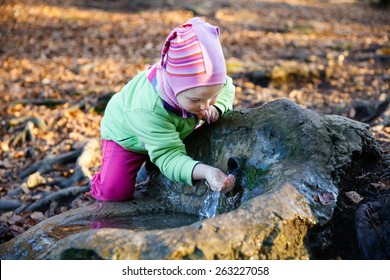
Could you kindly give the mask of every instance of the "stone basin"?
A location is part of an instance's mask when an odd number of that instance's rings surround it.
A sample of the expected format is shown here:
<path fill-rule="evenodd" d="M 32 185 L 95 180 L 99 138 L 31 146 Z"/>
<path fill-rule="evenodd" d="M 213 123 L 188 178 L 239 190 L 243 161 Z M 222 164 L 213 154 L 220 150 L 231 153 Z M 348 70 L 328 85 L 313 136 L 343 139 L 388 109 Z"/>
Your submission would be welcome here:
<path fill-rule="evenodd" d="M 318 225 L 324 225 L 331 220 L 339 193 L 338 186 L 346 168 L 361 161 L 381 158 L 381 152 L 367 125 L 339 116 L 326 116 L 301 107 L 288 100 L 278 100 L 255 109 L 230 112 L 213 125 L 204 125 L 185 140 L 188 154 L 202 162 L 216 166 L 228 173 L 234 173 L 237 180 L 235 189 L 230 194 L 217 196 L 209 191 L 204 182 L 199 182 L 194 186 L 172 182 L 151 165 L 147 166 L 149 180 L 145 189 L 139 190 L 131 201 L 120 203 L 98 203 L 84 208 L 76 209 L 48 219 L 6 243 L 0 246 L 0 259 L 301 259 L 311 259 L 310 245 L 305 241 L 308 231 Z M 173 224 L 172 228 L 135 226 L 153 215 L 159 223 L 165 214 L 182 216 L 187 224 Z M 132 222 L 133 228 L 109 224 L 124 218 Z M 199 220 L 200 213 L 209 213 L 211 208 L 215 209 L 215 213 Z"/>
<path fill-rule="evenodd" d="M 110 218 L 102 218 L 89 221 L 82 221 L 78 224 L 69 224 L 55 228 L 50 233 L 50 235 L 60 240 L 70 235 L 92 229 L 114 228 L 121 229 L 126 229 L 134 231 L 159 230 L 170 228 L 175 228 L 192 224 L 199 221 L 199 217 L 195 215 L 183 213 L 171 212 L 164 212 L 162 213 L 153 213 L 130 216 L 117 216 Z"/>

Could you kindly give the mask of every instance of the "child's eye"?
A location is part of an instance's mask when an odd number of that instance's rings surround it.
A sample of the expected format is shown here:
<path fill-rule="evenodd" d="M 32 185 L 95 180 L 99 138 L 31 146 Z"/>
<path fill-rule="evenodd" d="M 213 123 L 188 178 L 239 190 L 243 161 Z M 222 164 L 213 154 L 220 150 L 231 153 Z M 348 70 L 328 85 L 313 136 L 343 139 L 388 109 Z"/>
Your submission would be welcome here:
<path fill-rule="evenodd" d="M 198 99 L 191 99 L 190 98 L 191 102 L 195 103 L 201 101 Z"/>

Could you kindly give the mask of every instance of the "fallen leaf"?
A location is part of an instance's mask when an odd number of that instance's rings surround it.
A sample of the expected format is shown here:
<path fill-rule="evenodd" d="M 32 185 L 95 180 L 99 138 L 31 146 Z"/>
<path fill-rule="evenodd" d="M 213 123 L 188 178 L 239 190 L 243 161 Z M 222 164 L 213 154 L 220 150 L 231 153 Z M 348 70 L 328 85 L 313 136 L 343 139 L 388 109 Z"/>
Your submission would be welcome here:
<path fill-rule="evenodd" d="M 40 222 L 44 220 L 45 218 L 44 214 L 42 212 L 36 211 L 34 212 L 29 216 L 32 218 L 32 219 L 39 223 Z"/>
<path fill-rule="evenodd" d="M 390 185 L 387 185 L 382 182 L 377 182 L 379 183 L 371 183 L 372 186 L 381 191 L 385 190 L 389 190 L 390 189 Z"/>
<path fill-rule="evenodd" d="M 353 203 L 357 204 L 363 200 L 363 197 L 355 191 L 348 191 L 350 192 L 346 192 L 345 194 Z"/>

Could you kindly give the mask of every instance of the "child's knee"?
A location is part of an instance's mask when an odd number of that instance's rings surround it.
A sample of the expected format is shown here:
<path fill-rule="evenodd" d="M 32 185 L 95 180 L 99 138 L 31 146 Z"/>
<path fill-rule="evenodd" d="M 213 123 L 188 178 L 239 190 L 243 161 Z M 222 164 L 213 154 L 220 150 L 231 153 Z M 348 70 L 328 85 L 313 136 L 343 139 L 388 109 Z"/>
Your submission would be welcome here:
<path fill-rule="evenodd" d="M 96 199 L 102 201 L 124 201 L 130 199 L 133 195 L 135 187 L 133 182 L 129 181 L 121 180 L 106 180 L 102 181 L 99 175 L 101 174 L 97 174 L 92 178 L 91 189 L 91 195 Z"/>

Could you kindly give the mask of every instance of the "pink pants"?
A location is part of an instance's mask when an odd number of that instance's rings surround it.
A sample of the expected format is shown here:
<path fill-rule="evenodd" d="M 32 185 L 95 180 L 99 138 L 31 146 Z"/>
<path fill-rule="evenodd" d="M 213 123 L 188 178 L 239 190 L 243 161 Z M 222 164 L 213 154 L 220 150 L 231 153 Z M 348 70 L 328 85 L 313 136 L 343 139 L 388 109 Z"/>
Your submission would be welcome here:
<path fill-rule="evenodd" d="M 93 176 L 91 186 L 91 195 L 96 199 L 102 201 L 124 201 L 130 199 L 134 193 L 137 174 L 143 163 L 149 159 L 148 155 L 132 152 L 125 149 L 113 141 L 106 140 L 102 139 L 102 165 L 99 172 Z"/>

